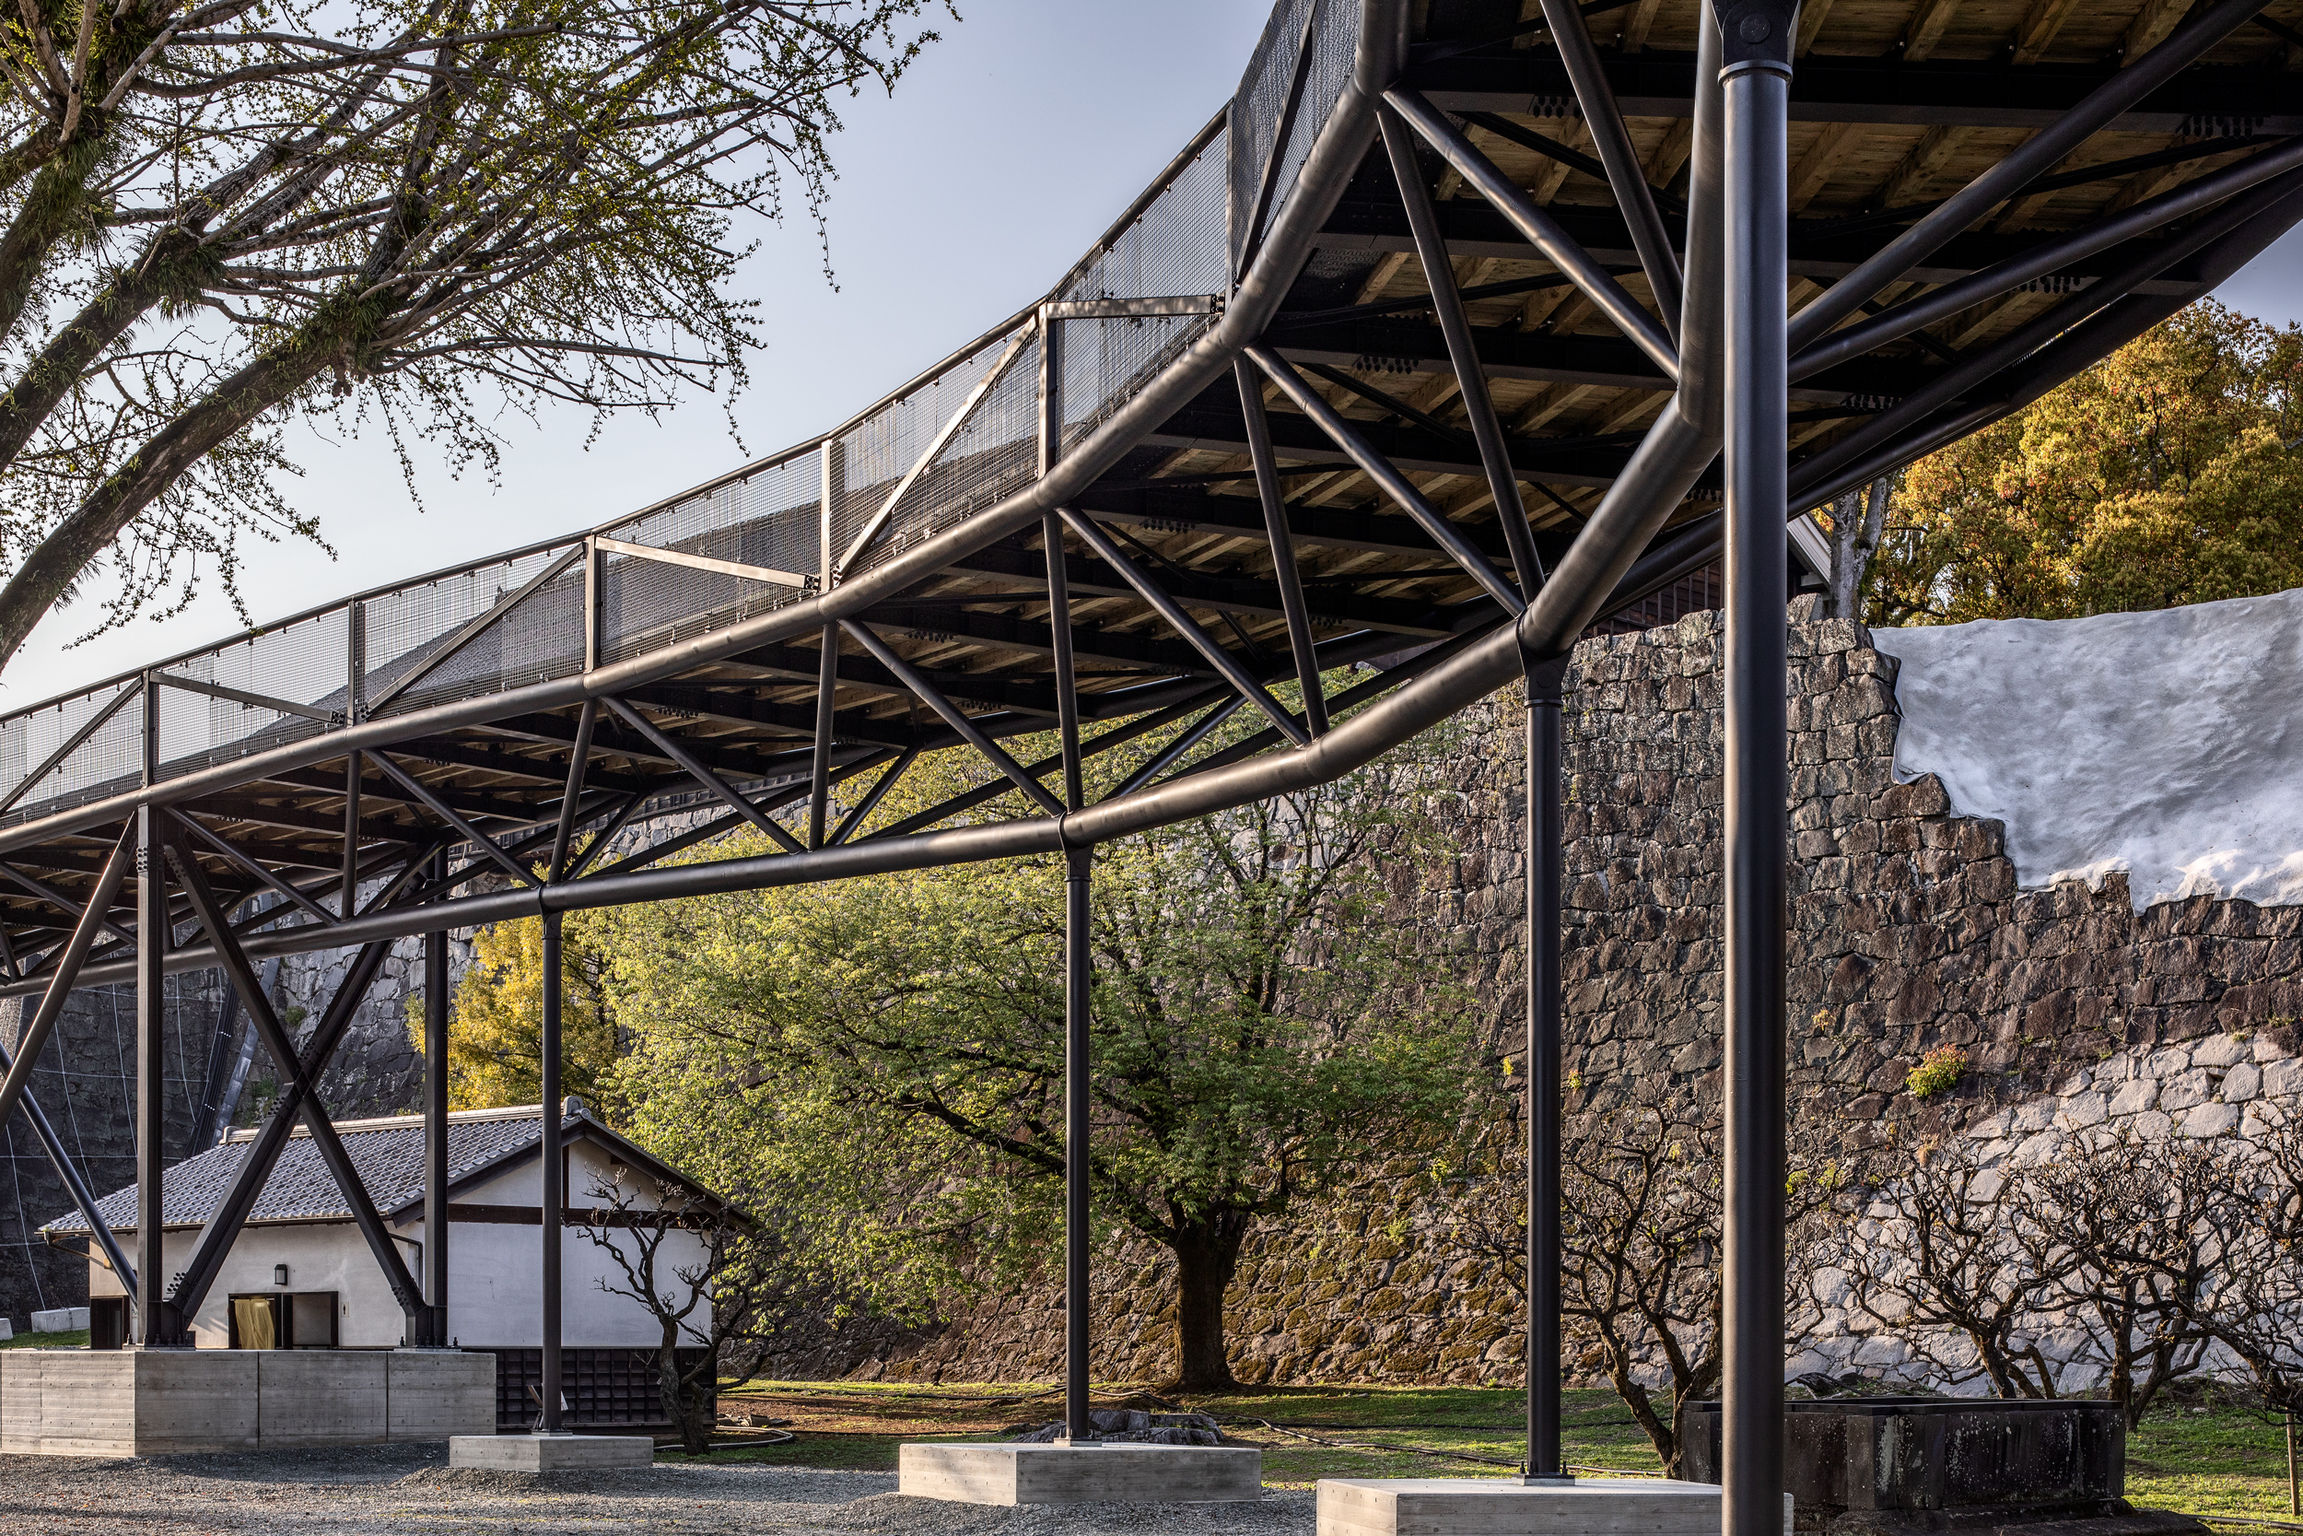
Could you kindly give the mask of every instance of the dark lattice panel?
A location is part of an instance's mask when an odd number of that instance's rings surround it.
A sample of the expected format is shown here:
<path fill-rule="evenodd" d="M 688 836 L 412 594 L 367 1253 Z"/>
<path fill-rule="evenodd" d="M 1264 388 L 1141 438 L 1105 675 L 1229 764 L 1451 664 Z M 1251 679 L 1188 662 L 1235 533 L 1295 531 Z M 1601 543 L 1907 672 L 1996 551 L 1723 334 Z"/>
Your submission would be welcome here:
<path fill-rule="evenodd" d="M 563 1350 L 563 1385 L 566 1402 L 565 1423 L 571 1427 L 661 1427 L 672 1422 L 662 1406 L 656 1350 L 620 1348 L 568 1348 Z M 495 1349 L 498 1431 L 521 1431 L 533 1427 L 539 1414 L 542 1376 L 541 1349 Z M 699 1349 L 677 1351 L 684 1367 L 702 1356 Z"/>

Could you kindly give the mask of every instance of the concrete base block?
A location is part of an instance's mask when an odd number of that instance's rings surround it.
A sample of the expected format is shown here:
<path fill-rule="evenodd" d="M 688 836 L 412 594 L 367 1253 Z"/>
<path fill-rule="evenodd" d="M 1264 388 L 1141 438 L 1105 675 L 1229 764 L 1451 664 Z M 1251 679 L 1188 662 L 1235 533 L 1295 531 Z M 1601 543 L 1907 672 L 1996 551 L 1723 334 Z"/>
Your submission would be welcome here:
<path fill-rule="evenodd" d="M 1635 1478 L 1581 1478 L 1563 1485 L 1526 1485 L 1514 1479 L 1321 1479 L 1316 1486 L 1317 1536 L 1716 1536 L 1721 1527 L 1721 1490 L 1717 1485 Z M 1791 1500 L 1786 1496 L 1783 1529 L 1790 1536 L 1792 1526 Z"/>
<path fill-rule="evenodd" d="M 1114 1443 L 1077 1447 L 1047 1444 L 995 1443 L 907 1444 L 899 1449 L 899 1493 L 918 1497 L 997 1506 L 1077 1504 L 1100 1502 L 1236 1502 L 1261 1500 L 1261 1452 L 1255 1448 Z"/>
<path fill-rule="evenodd" d="M 10 1350 L 0 1357 L 0 1452 L 89 1456 L 136 1456 L 298 1446 L 378 1444 L 393 1440 L 442 1439 L 457 1431 L 493 1428 L 495 1387 L 492 1357 L 438 1351 L 56 1350 Z"/>
<path fill-rule="evenodd" d="M 533 1473 L 647 1467 L 653 1465 L 653 1441 L 643 1436 L 612 1436 L 569 1434 L 485 1435 L 456 1435 L 449 1440 L 451 1468 Z"/>

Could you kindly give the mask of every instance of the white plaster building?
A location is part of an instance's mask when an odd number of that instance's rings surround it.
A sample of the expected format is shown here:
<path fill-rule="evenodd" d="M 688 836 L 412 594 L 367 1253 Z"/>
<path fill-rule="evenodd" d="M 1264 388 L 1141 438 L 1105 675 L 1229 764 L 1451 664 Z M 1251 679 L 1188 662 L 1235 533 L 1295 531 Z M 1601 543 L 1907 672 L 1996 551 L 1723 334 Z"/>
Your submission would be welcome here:
<path fill-rule="evenodd" d="M 404 1342 L 405 1317 L 307 1129 L 294 1130 L 190 1325 L 196 1348 L 389 1349 Z M 525 1106 L 450 1114 L 448 1333 L 455 1346 L 497 1354 L 500 1424 L 525 1428 L 541 1366 L 540 1108 Z M 563 1117 L 568 1207 L 562 1232 L 563 1336 L 571 1418 L 592 1423 L 658 1422 L 655 1363 L 663 1332 L 654 1312 L 621 1290 L 629 1283 L 590 1234 L 631 1242 L 616 1225 L 586 1223 L 616 1188 L 626 1209 L 653 1208 L 661 1184 L 716 1206 L 722 1201 L 595 1119 L 572 1098 Z M 424 1126 L 420 1115 L 338 1123 L 340 1139 L 415 1278 L 424 1276 Z M 222 1144 L 168 1169 L 163 1178 L 164 1246 L 172 1269 L 191 1255 L 202 1227 L 223 1201 L 256 1137 L 236 1130 Z M 116 1346 L 126 1332 L 127 1304 L 121 1284 L 99 1252 L 90 1252 L 90 1287 L 94 1347 Z M 668 1286 L 703 1257 L 702 1239 L 677 1230 L 664 1233 L 657 1281 Z M 133 1185 L 106 1196 L 98 1208 L 131 1252 L 138 1211 Z M 76 1211 L 40 1229 L 51 1244 L 92 1250 L 86 1220 Z M 689 1320 L 687 1346 L 702 1347 L 710 1317 L 708 1301 Z"/>

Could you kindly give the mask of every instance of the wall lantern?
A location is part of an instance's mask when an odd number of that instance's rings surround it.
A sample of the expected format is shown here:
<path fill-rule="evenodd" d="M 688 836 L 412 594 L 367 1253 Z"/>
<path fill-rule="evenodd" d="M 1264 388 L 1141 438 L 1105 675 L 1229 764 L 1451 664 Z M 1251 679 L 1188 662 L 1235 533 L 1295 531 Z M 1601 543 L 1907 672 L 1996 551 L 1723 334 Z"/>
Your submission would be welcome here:
<path fill-rule="evenodd" d="M 286 1287 L 289 1283 L 289 1267 L 283 1263 L 274 1265 L 272 1283 L 278 1287 Z"/>

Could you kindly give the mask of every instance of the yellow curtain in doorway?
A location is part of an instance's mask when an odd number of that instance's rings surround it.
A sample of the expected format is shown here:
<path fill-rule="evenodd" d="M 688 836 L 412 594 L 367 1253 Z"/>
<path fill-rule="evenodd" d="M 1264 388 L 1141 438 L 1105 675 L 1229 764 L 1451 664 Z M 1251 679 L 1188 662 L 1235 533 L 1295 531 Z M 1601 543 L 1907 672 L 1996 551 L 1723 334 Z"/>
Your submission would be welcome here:
<path fill-rule="evenodd" d="M 258 1296 L 233 1298 L 234 1321 L 239 1347 L 245 1349 L 275 1349 L 280 1347 L 276 1329 L 276 1304 L 271 1298 Z"/>

